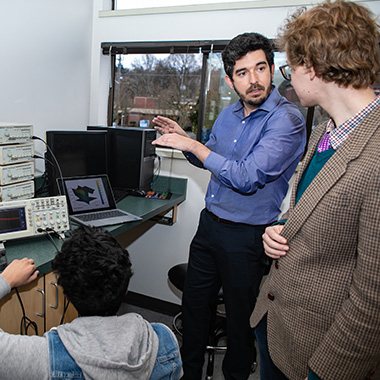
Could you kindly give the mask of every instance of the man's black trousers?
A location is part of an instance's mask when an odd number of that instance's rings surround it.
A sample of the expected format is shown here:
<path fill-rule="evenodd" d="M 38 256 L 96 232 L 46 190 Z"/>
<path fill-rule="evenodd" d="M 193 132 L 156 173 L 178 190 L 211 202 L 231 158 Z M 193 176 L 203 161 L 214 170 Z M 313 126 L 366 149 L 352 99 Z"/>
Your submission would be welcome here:
<path fill-rule="evenodd" d="M 238 223 L 230 223 L 216 220 L 215 216 L 204 209 L 201 213 L 198 229 L 190 247 L 189 261 L 182 302 L 183 332 L 183 343 L 181 351 L 184 369 L 184 379 L 196 380 L 201 379 L 210 321 L 210 307 L 215 301 L 221 285 L 223 289 L 227 320 L 227 350 L 223 363 L 223 373 L 226 380 L 246 380 L 249 376 L 254 357 L 254 336 L 249 324 L 249 319 L 254 307 L 265 268 L 266 261 L 263 247 L 262 238 L 266 225 L 255 226 Z"/>

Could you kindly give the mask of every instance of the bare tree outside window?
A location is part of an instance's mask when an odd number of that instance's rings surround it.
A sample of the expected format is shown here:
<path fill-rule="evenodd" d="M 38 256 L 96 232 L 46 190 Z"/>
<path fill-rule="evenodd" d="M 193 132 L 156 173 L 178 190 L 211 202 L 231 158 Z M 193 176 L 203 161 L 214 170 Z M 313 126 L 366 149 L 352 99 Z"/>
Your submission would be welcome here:
<path fill-rule="evenodd" d="M 114 116 L 114 125 L 125 126 L 140 126 L 142 121 L 148 121 L 148 126 L 156 114 L 172 118 L 178 122 L 189 133 L 196 135 L 196 125 L 192 121 L 197 110 L 197 103 L 199 98 L 201 79 L 201 56 L 194 54 L 137 54 L 135 55 L 119 55 L 117 59 L 115 89 Z"/>
<path fill-rule="evenodd" d="M 152 43 L 102 43 L 103 54 L 114 55 L 112 70 L 114 81 L 110 90 L 109 107 L 109 123 L 115 126 L 130 127 L 154 127 L 151 123 L 153 118 L 158 115 L 169 117 L 176 121 L 191 137 L 204 143 L 208 141 L 214 122 L 222 110 L 238 100 L 238 95 L 226 84 L 221 52 L 229 41 L 199 41 Z M 318 109 L 302 107 L 291 83 L 283 78 L 278 68 L 286 63 L 286 53 L 275 52 L 274 60 L 275 68 L 273 83 L 281 94 L 298 106 L 306 119 L 308 131 L 315 125 L 327 117 Z"/>

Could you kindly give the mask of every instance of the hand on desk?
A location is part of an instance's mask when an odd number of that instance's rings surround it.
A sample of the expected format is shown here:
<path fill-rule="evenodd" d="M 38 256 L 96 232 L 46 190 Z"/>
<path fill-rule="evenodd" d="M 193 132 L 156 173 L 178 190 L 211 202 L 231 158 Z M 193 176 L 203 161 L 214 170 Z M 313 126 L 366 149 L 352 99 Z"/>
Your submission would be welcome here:
<path fill-rule="evenodd" d="M 284 226 L 282 225 L 271 226 L 266 228 L 265 232 L 263 235 L 263 242 L 266 255 L 274 259 L 278 259 L 281 257 L 285 256 L 290 247 L 287 244 L 287 240 L 282 236 L 280 234 Z"/>
<path fill-rule="evenodd" d="M 11 288 L 18 287 L 23 285 L 27 285 L 36 279 L 39 273 L 36 269 L 36 267 L 34 264 L 34 260 L 26 258 L 19 260 L 13 260 L 4 270 L 1 274 L 7 281 L 10 284 Z"/>

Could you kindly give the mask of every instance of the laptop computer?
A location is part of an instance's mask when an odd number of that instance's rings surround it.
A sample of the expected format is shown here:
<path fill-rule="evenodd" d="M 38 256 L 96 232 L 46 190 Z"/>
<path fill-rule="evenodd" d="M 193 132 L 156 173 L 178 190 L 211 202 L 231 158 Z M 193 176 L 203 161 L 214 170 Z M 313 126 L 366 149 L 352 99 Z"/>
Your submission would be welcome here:
<path fill-rule="evenodd" d="M 57 180 L 58 186 L 62 193 L 66 195 L 70 219 L 74 222 L 90 226 L 101 227 L 111 225 L 119 224 L 141 220 L 141 218 L 137 216 L 117 208 L 116 205 L 108 176 L 104 174 L 100 175 L 83 176 L 59 178 Z"/>

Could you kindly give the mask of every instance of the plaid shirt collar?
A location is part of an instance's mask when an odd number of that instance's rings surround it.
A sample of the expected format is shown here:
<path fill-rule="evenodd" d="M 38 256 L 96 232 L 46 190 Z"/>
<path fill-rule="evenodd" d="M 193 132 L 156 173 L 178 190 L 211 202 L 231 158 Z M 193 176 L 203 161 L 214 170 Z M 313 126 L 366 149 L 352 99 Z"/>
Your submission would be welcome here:
<path fill-rule="evenodd" d="M 344 142 L 349 135 L 354 130 L 356 126 L 362 122 L 364 118 L 378 106 L 380 105 L 380 95 L 379 95 L 365 107 L 355 115 L 349 119 L 339 126 L 335 127 L 334 121 L 330 118 L 327 124 L 326 128 L 326 132 L 329 132 L 330 137 L 329 140 L 332 148 L 335 150 Z"/>

